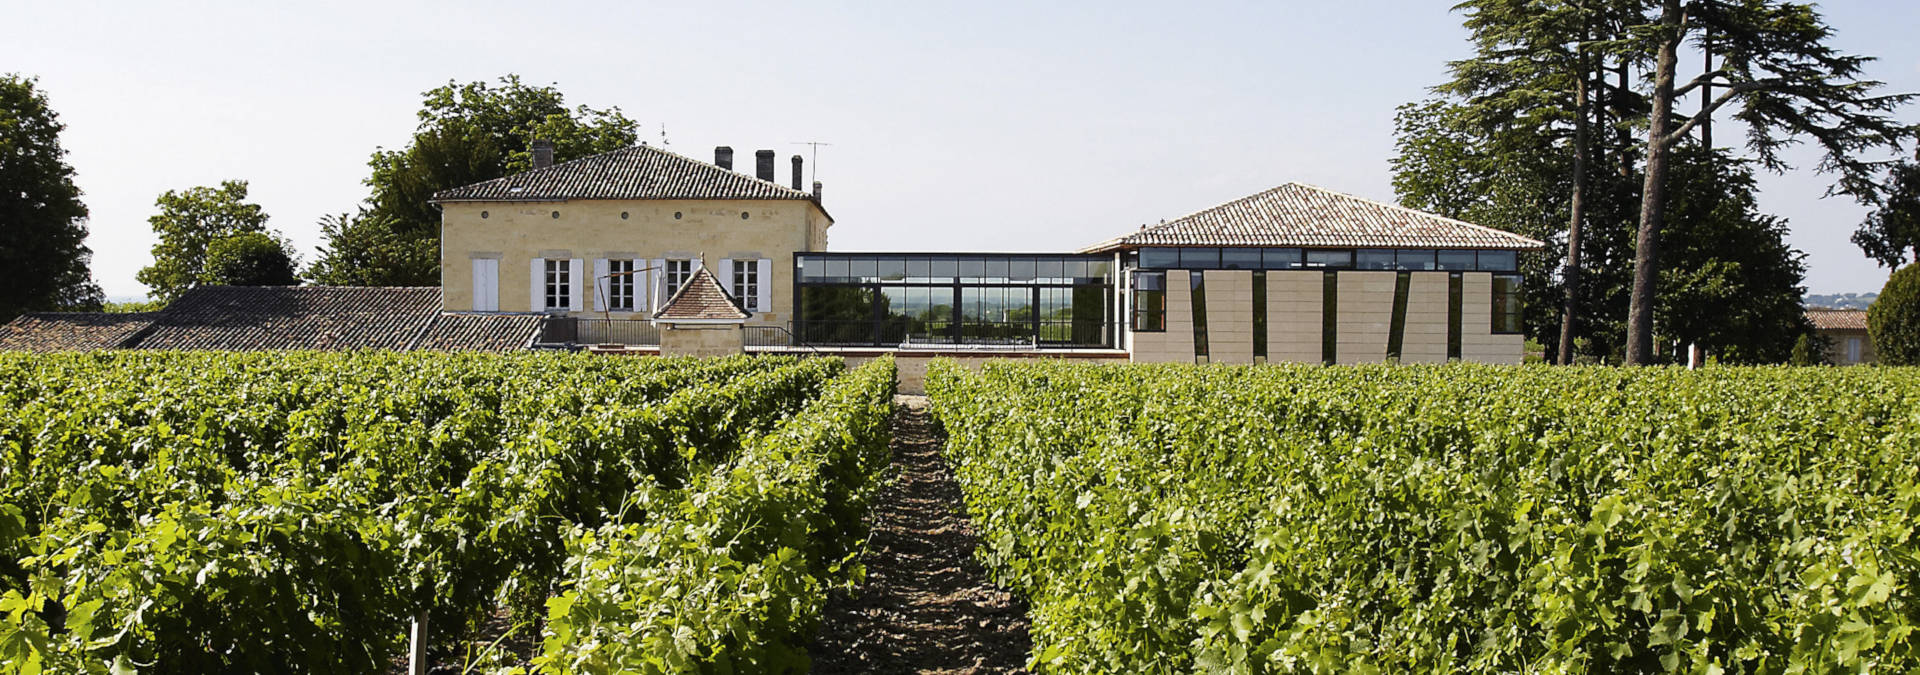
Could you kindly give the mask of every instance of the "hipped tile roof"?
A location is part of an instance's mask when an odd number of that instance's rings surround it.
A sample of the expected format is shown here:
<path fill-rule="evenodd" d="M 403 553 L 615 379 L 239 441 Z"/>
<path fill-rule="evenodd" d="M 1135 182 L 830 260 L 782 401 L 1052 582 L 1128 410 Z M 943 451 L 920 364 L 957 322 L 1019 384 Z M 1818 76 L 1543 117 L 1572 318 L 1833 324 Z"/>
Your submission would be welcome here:
<path fill-rule="evenodd" d="M 34 313 L 23 315 L 0 327 L 0 350 L 39 352 L 74 351 L 90 351 L 123 347 L 150 326 L 157 313 Z"/>
<path fill-rule="evenodd" d="M 653 319 L 664 322 L 687 321 L 743 320 L 750 316 L 706 268 L 702 267 L 653 315 Z"/>
<path fill-rule="evenodd" d="M 1089 247 L 1088 252 L 1145 246 L 1261 246 L 1315 248 L 1420 248 L 1538 250 L 1544 248 L 1542 242 L 1503 231 L 1299 183 L 1289 183 Z"/>
<path fill-rule="evenodd" d="M 1866 319 L 1868 313 L 1864 310 L 1848 309 L 1808 308 L 1805 313 L 1817 330 L 1838 331 L 1868 331 Z"/>
<path fill-rule="evenodd" d="M 139 314 L 29 314 L 0 327 L 0 350 L 49 351 L 116 349 L 251 351 L 290 350 L 417 349 L 503 351 L 524 348 L 532 342 L 542 323 L 538 315 L 441 314 L 440 289 L 429 287 L 213 287 L 194 288 L 159 312 Z"/>
<path fill-rule="evenodd" d="M 716 199 L 795 200 L 812 199 L 812 194 L 643 144 L 435 193 L 434 202 L 481 201 L 550 201 L 584 199 Z"/>

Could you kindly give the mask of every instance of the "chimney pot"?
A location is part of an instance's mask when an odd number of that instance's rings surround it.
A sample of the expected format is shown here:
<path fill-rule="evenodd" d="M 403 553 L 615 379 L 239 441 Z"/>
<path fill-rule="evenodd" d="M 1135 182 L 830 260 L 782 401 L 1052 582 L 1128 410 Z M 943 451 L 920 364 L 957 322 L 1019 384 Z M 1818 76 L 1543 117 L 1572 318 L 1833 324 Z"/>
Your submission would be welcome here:
<path fill-rule="evenodd" d="M 796 154 L 791 157 L 792 173 L 792 188 L 797 191 L 804 189 L 802 180 L 803 174 L 803 159 L 801 155 Z"/>
<path fill-rule="evenodd" d="M 540 169 L 552 166 L 554 149 L 552 142 L 546 139 L 535 138 L 532 142 L 531 146 L 532 164 L 534 169 Z"/>
<path fill-rule="evenodd" d="M 733 168 L 733 149 L 729 146 L 716 146 L 714 153 L 714 163 L 721 168 L 731 171 Z"/>
<path fill-rule="evenodd" d="M 817 180 L 812 182 L 812 190 L 813 200 L 817 203 L 821 203 L 822 199 L 822 183 Z"/>
<path fill-rule="evenodd" d="M 775 152 L 771 150 L 757 150 L 756 155 L 756 176 L 761 180 L 772 182 L 776 181 L 775 172 Z"/>

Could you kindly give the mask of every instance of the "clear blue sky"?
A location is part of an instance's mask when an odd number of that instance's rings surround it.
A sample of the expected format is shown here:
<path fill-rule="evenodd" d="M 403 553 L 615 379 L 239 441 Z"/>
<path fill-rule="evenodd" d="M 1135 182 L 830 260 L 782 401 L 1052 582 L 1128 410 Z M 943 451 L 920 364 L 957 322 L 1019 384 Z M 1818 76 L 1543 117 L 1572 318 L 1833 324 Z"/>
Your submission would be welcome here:
<path fill-rule="evenodd" d="M 276 2 L 168 4 L 4 1 L 0 69 L 36 76 L 69 129 L 63 138 L 92 214 L 93 272 L 111 297 L 143 294 L 133 274 L 150 261 L 152 202 L 161 191 L 245 178 L 278 228 L 311 260 L 320 215 L 350 211 L 365 194 L 366 159 L 377 146 L 401 147 L 414 127 L 421 92 L 441 84 L 517 73 L 533 84 L 557 84 L 572 104 L 620 108 L 644 126 L 644 138 L 697 158 L 726 143 L 744 157 L 763 147 L 788 155 L 805 150 L 793 141 L 825 140 L 817 166 L 836 225 L 830 238 L 834 250 L 1066 250 L 1293 180 L 1389 201 L 1394 106 L 1420 98 L 1468 48 L 1450 2 L 1048 3 L 540 3 Z M 1886 277 L 1847 240 L 1864 211 L 1846 199 L 1820 199 L 1829 179 L 1807 171 L 1763 178 L 1763 208 L 1792 220 L 1794 245 L 1809 253 L 1811 292 L 1876 291 Z M 1896 91 L 1920 91 L 1920 2 L 1834 2 L 1824 8 L 1843 50 L 1881 57 L 1869 73 Z"/>

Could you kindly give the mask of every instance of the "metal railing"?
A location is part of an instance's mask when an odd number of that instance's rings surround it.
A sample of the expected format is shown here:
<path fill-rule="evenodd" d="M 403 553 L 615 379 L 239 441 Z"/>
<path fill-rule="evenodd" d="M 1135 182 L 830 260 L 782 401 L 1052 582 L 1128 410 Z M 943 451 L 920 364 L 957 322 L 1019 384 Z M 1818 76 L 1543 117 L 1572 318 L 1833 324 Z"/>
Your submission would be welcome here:
<path fill-rule="evenodd" d="M 616 344 L 632 346 L 658 346 L 660 342 L 659 328 L 649 321 L 625 319 L 596 319 L 580 318 L 575 320 L 577 324 L 577 342 L 584 344 Z"/>
<path fill-rule="evenodd" d="M 878 321 L 795 321 L 789 332 L 795 343 L 815 346 L 929 349 L 959 348 L 964 349 L 1113 349 L 1116 324 L 1112 322 L 1080 320 L 1044 320 L 933 322 L 908 319 Z"/>

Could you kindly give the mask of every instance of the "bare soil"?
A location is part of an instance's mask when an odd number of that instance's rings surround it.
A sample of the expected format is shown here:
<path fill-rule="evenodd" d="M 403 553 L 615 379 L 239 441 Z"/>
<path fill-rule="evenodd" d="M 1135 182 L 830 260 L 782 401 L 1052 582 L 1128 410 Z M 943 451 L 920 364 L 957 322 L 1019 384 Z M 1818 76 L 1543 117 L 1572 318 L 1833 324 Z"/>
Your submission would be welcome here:
<path fill-rule="evenodd" d="M 961 492 L 943 457 L 945 436 L 928 414 L 925 396 L 900 396 L 893 423 L 892 478 L 878 497 L 869 518 L 873 530 L 869 547 L 862 559 L 868 575 L 852 593 L 838 593 L 829 600 L 813 661 L 816 673 L 1022 673 L 1031 648 L 1026 605 L 1021 599 L 992 584 L 973 554 L 978 539 L 963 505 Z"/>

